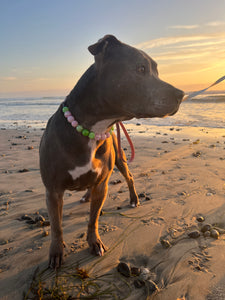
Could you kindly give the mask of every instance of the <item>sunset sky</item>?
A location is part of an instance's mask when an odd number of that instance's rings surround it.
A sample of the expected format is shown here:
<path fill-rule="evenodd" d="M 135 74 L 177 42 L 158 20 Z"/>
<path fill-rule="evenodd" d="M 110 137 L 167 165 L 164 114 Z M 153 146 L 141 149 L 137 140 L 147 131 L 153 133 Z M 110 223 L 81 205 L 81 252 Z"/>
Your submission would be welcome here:
<path fill-rule="evenodd" d="M 0 0 L 0 97 L 31 96 L 64 96 L 71 90 L 79 78 L 92 62 L 93 58 L 86 48 L 106 34 L 113 34 L 122 41 L 144 50 L 158 63 L 160 78 L 186 91 L 201 89 L 212 83 L 225 74 L 225 0 L 112 0 L 66 0 L 62 1 L 56 0 Z M 225 90 L 225 83 L 221 83 L 216 89 Z"/>

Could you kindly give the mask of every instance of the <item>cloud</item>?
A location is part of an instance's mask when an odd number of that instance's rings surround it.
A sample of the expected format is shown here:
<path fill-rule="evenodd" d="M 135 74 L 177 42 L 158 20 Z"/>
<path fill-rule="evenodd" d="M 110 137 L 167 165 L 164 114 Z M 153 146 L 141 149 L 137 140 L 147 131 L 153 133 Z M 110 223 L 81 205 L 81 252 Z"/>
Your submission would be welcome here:
<path fill-rule="evenodd" d="M 193 47 L 196 42 L 198 46 L 202 43 L 215 43 L 213 42 L 219 43 L 223 43 L 225 38 L 225 32 L 221 32 L 223 33 L 213 34 L 204 34 L 177 36 L 172 36 L 155 39 L 144 42 L 136 45 L 135 47 L 139 48 L 143 50 L 153 49 L 160 48 L 159 50 L 162 50 L 164 46 L 168 46 L 176 48 L 177 47 L 191 47 L 188 45 L 192 44 Z"/>
<path fill-rule="evenodd" d="M 201 26 L 197 24 L 193 25 L 173 25 L 168 27 L 168 28 L 175 29 L 188 29 L 186 30 L 198 28 Z"/>
<path fill-rule="evenodd" d="M 192 60 L 196 58 L 201 58 L 205 56 L 205 57 L 209 55 L 210 55 L 210 51 L 198 52 L 195 51 L 191 53 L 179 53 L 171 52 L 173 53 L 163 55 L 155 56 L 153 57 L 158 61 L 163 61 L 174 60 L 178 61 L 181 60 L 190 59 Z"/>
<path fill-rule="evenodd" d="M 150 56 L 158 62 L 159 70 L 160 75 L 163 77 L 163 80 L 168 81 L 175 85 L 179 84 L 181 88 L 182 85 L 198 83 L 209 82 L 213 80 L 219 76 L 224 74 L 225 64 L 225 32 L 217 32 L 216 33 L 186 34 L 182 36 L 169 36 L 151 40 L 136 45 L 136 47 L 141 49 L 150 54 Z"/>
<path fill-rule="evenodd" d="M 1 80 L 6 81 L 13 81 L 17 79 L 16 77 L 12 77 L 8 76 L 10 77 L 0 77 Z"/>
<path fill-rule="evenodd" d="M 190 42 L 204 40 L 207 38 L 204 36 L 198 35 L 196 36 L 180 36 L 170 37 L 160 38 L 144 42 L 137 45 L 136 46 L 137 48 L 141 48 L 143 50 L 155 48 L 169 45 L 173 45 L 186 42 Z"/>
<path fill-rule="evenodd" d="M 219 21 L 215 21 L 207 23 L 206 22 L 205 26 L 209 26 L 213 27 L 220 26 L 224 26 L 225 24 L 225 22 Z"/>

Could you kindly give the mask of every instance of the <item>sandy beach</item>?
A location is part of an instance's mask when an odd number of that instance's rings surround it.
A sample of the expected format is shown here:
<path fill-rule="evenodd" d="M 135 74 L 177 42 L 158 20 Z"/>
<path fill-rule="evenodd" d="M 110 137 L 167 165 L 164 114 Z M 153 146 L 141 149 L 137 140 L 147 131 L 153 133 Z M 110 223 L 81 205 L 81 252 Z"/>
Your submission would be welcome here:
<path fill-rule="evenodd" d="M 0 242 L 0 300 L 24 299 L 88 299 L 133 299 L 182 300 L 225 299 L 225 133 L 224 129 L 215 128 L 154 126 L 126 124 L 135 147 L 136 157 L 130 168 L 134 176 L 136 188 L 140 198 L 141 206 L 132 210 L 129 206 L 129 196 L 126 182 L 116 168 L 110 180 L 109 191 L 99 223 L 99 229 L 102 240 L 110 248 L 102 258 L 92 256 L 89 252 L 86 240 L 86 233 L 89 214 L 89 203 L 81 204 L 79 200 L 84 193 L 66 192 L 64 199 L 63 224 L 65 247 L 64 265 L 58 273 L 47 269 L 50 238 L 50 229 L 45 202 L 45 191 L 39 174 L 38 150 L 42 129 L 11 129 L 1 130 L 0 157 L 0 227 L 1 231 Z M 120 261 L 141 271 L 128 277 L 123 276 L 116 270 Z M 220 233 L 218 239 L 207 234 L 203 234 L 202 228 L 207 224 Z M 129 158 L 129 148 L 124 138 L 122 143 Z M 152 291 L 152 281 L 156 286 L 156 290 Z M 61 298 L 54 298 L 53 295 L 60 295 Z"/>

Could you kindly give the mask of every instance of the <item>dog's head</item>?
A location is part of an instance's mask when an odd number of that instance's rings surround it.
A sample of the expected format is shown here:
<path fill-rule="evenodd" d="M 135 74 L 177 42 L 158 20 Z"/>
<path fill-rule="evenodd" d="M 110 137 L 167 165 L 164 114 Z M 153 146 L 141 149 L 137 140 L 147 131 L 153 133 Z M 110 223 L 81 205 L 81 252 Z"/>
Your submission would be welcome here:
<path fill-rule="evenodd" d="M 163 117 L 175 114 L 177 111 L 184 95 L 182 91 L 159 79 L 156 61 L 152 59 L 144 52 L 121 42 L 115 37 L 111 35 L 107 35 L 96 43 L 88 47 L 90 52 L 95 58 L 95 67 L 97 71 L 98 92 L 100 97 L 111 107 L 113 102 L 114 110 L 118 109 L 118 113 L 124 113 L 124 119 L 130 119 L 134 117 L 139 118 Z"/>

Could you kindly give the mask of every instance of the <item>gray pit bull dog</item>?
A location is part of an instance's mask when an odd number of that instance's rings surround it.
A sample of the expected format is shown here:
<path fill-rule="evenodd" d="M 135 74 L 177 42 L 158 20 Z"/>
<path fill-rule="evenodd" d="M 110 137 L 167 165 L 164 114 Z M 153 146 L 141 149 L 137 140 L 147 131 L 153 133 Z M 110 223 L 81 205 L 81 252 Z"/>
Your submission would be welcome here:
<path fill-rule="evenodd" d="M 119 157 L 117 141 L 114 134 L 109 134 L 112 125 L 119 121 L 129 120 L 133 118 L 147 118 L 171 116 L 177 112 L 184 95 L 182 91 L 159 79 L 156 63 L 144 52 L 121 42 L 111 35 L 107 35 L 96 43 L 88 48 L 95 59 L 95 63 L 87 70 L 53 116 L 49 120 L 40 145 L 40 167 L 42 179 L 46 189 L 46 198 L 51 227 L 51 243 L 49 257 L 49 265 L 54 268 L 61 266 L 63 254 L 63 242 L 62 221 L 63 195 L 65 190 L 88 190 L 82 200 L 91 201 L 90 216 L 88 227 L 87 241 L 93 254 L 101 256 L 108 249 L 101 240 L 98 231 L 98 221 L 101 209 L 107 194 L 108 182 L 115 164 L 126 179 L 130 194 L 130 202 L 132 207 L 138 206 L 139 202 L 132 175 L 127 167 L 125 156 L 122 151 L 123 158 Z M 70 111 L 65 113 L 66 109 Z"/>

